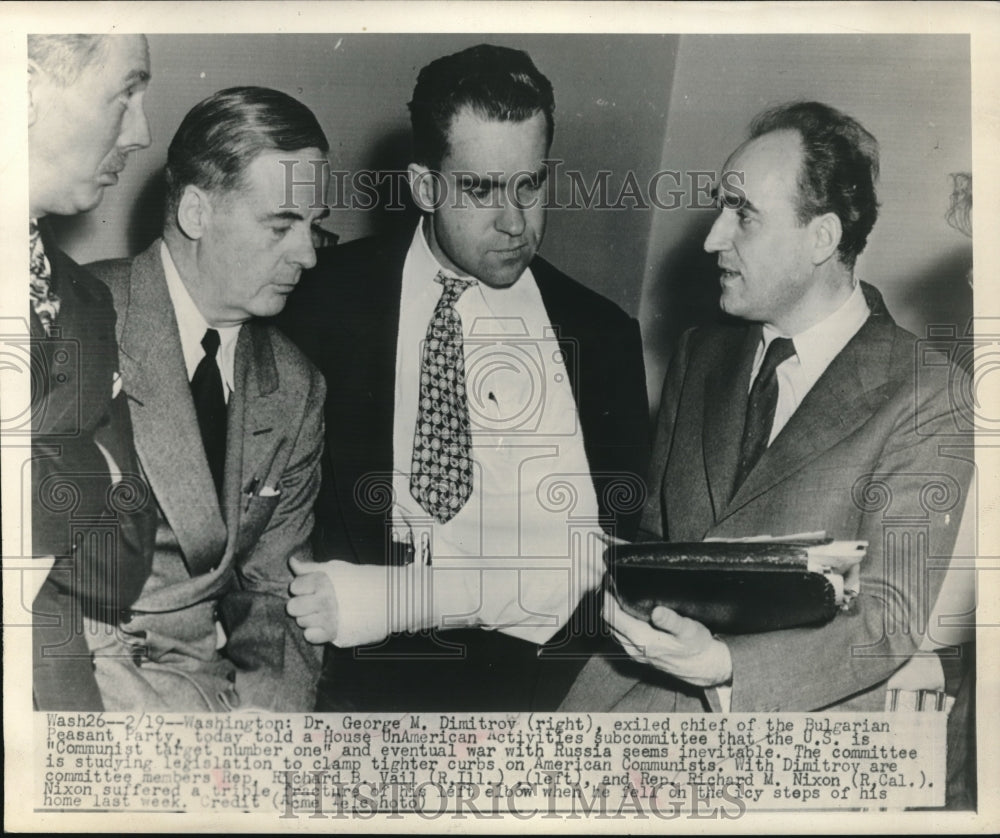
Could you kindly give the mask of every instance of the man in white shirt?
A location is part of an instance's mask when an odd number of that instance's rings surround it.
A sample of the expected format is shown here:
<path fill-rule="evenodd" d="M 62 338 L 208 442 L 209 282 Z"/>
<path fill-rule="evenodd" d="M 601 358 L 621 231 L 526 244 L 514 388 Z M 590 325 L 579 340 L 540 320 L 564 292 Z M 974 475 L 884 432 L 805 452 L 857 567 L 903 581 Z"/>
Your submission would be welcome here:
<path fill-rule="evenodd" d="M 107 710 L 220 711 L 258 709 L 293 712 L 313 709 L 320 657 L 285 613 L 292 555 L 309 560 L 314 501 L 319 486 L 325 388 L 321 375 L 284 336 L 261 320 L 280 311 L 304 269 L 314 265 L 313 227 L 324 215 L 326 137 L 309 108 L 282 92 L 256 87 L 238 87 L 214 93 L 187 113 L 168 149 L 165 235 L 134 259 L 98 263 L 91 269 L 111 287 L 118 316 L 124 390 L 130 401 L 139 461 L 155 498 L 158 515 L 153 571 L 132 608 L 111 627 L 91 622 L 87 638 L 94 656 L 98 684 Z"/>
<path fill-rule="evenodd" d="M 603 532 L 632 536 L 642 506 L 648 422 L 639 326 L 613 304 L 569 278 L 536 255 L 544 233 L 546 161 L 552 138 L 554 100 L 550 84 L 524 52 L 484 44 L 434 61 L 421 71 L 410 105 L 416 152 L 408 173 L 422 220 L 404 236 L 355 241 L 320 256 L 278 321 L 330 381 L 324 479 L 316 514 L 326 565 L 299 566 L 290 607 L 310 639 L 339 647 L 328 652 L 318 709 L 523 709 L 556 706 L 581 664 L 570 635 L 598 634 L 597 602 L 584 599 L 602 581 Z"/>
<path fill-rule="evenodd" d="M 869 542 L 860 571 L 860 592 L 849 609 L 824 625 L 738 636 L 715 637 L 704 625 L 660 606 L 646 623 L 627 615 L 610 595 L 603 611 L 619 642 L 636 662 L 621 666 L 597 658 L 587 665 L 563 706 L 563 710 L 679 710 L 788 711 L 884 709 L 887 679 L 918 649 L 955 543 L 972 469 L 971 441 L 948 394 L 964 375 L 944 358 L 923 352 L 916 338 L 895 324 L 874 287 L 858 281 L 853 268 L 877 217 L 878 142 L 855 120 L 821 103 L 801 102 L 772 108 L 754 119 L 749 138 L 727 161 L 718 189 L 719 214 L 704 244 L 721 268 L 721 308 L 733 321 L 688 332 L 682 339 L 666 378 L 643 527 L 653 538 L 680 541 L 824 531 L 833 538 Z"/>

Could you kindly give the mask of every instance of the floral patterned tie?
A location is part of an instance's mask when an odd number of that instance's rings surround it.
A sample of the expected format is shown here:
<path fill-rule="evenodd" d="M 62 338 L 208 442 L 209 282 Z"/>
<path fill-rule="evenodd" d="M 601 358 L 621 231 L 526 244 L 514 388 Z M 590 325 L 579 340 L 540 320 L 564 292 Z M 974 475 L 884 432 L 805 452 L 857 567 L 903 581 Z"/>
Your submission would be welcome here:
<path fill-rule="evenodd" d="M 30 258 L 30 294 L 32 306 L 45 331 L 46 335 L 50 335 L 52 326 L 59 312 L 61 300 L 51 289 L 51 267 L 45 253 L 36 219 L 30 219 L 29 226 Z"/>
<path fill-rule="evenodd" d="M 465 386 L 464 351 L 461 319 L 454 306 L 460 296 L 476 280 L 451 277 L 440 271 L 434 280 L 442 284 L 443 291 L 432 315 L 424 341 L 421 369 L 420 394 L 414 440 L 409 490 L 425 511 L 443 525 L 458 513 L 471 495 L 473 484 L 470 425 Z"/>

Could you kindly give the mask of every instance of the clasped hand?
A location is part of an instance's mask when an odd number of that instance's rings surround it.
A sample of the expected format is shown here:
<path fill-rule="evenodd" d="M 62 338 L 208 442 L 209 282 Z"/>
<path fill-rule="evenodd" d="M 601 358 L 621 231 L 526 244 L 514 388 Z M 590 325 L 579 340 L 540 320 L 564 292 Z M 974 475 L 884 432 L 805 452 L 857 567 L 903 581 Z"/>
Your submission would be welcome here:
<path fill-rule="evenodd" d="M 633 659 L 672 675 L 695 686 L 710 687 L 725 685 L 732 678 L 732 659 L 727 645 L 716 637 L 700 622 L 687 618 L 664 606 L 655 607 L 648 622 L 637 619 L 626 613 L 611 593 L 605 593 L 604 617 L 618 642 Z"/>
<path fill-rule="evenodd" d="M 290 583 L 291 596 L 286 607 L 287 613 L 295 619 L 308 642 L 315 644 L 333 642 L 337 635 L 338 623 L 338 608 L 335 588 L 329 572 L 333 569 L 330 562 L 322 563 L 302 560 L 292 556 L 289 564 L 296 577 Z"/>

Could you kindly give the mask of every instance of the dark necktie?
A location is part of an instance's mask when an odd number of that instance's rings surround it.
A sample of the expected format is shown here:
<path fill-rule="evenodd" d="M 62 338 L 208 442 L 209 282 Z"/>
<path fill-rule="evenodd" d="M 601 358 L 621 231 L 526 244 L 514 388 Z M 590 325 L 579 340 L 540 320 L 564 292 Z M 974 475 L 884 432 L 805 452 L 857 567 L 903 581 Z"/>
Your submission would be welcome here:
<path fill-rule="evenodd" d="M 411 465 L 410 492 L 423 509 L 441 523 L 446 523 L 458 513 L 471 495 L 473 484 L 470 425 L 465 388 L 464 353 L 461 318 L 453 306 L 461 295 L 474 281 L 438 274 L 434 279 L 443 285 L 443 291 L 433 313 L 425 336 L 421 368 L 420 391 Z"/>
<path fill-rule="evenodd" d="M 777 366 L 796 354 L 793 342 L 790 338 L 774 338 L 769 345 L 759 371 L 750 391 L 740 452 L 740 456 L 733 493 L 736 493 L 767 447 L 773 424 L 778 396 Z"/>
<path fill-rule="evenodd" d="M 226 442 L 227 409 L 221 373 L 217 361 L 220 339 L 218 331 L 210 328 L 206 332 L 201 342 L 205 355 L 198 364 L 190 384 L 204 449 L 219 499 L 221 501 L 225 460 Z"/>
<path fill-rule="evenodd" d="M 40 321 L 46 334 L 50 335 L 53 324 L 59 312 L 61 300 L 51 289 L 51 266 L 45 254 L 38 225 L 34 219 L 29 219 L 30 295 L 33 310 Z"/>

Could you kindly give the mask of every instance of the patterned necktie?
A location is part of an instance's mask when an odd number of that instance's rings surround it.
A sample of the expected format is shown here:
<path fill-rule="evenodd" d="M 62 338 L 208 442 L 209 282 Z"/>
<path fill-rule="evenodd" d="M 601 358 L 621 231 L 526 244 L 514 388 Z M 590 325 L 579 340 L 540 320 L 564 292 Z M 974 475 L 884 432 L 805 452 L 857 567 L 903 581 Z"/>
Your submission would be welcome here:
<path fill-rule="evenodd" d="M 444 287 L 441 296 L 434 310 L 425 336 L 421 368 L 420 394 L 414 439 L 409 491 L 425 511 L 443 525 L 458 513 L 471 495 L 473 484 L 470 424 L 465 388 L 464 352 L 461 319 L 454 306 L 460 295 L 476 281 L 439 274 L 434 279 Z"/>
<path fill-rule="evenodd" d="M 227 408 L 221 373 L 216 359 L 220 344 L 219 331 L 209 328 L 200 342 L 206 354 L 198 364 L 190 383 L 197 418 L 206 456 L 218 496 L 221 501 L 225 461 L 227 426 Z"/>
<path fill-rule="evenodd" d="M 778 399 L 778 385 L 776 370 L 779 365 L 796 354 L 793 342 L 790 338 L 774 338 L 769 345 L 756 379 L 750 391 L 740 453 L 740 459 L 733 491 L 734 495 L 768 446 Z"/>
<path fill-rule="evenodd" d="M 33 310 L 43 326 L 46 335 L 50 335 L 52 326 L 59 312 L 61 300 L 51 289 L 51 267 L 45 253 L 36 219 L 31 219 L 29 223 L 30 265 L 30 295 Z"/>

